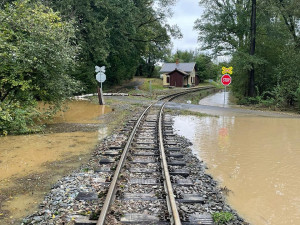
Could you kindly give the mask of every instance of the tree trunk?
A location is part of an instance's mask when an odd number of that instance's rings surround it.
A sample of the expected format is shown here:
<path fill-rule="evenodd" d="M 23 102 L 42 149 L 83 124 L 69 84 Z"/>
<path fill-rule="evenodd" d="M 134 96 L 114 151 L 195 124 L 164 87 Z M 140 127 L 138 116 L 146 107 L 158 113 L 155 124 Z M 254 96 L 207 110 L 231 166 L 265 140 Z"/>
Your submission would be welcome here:
<path fill-rule="evenodd" d="M 250 38 L 250 56 L 254 56 L 255 54 L 256 35 L 256 0 L 252 0 L 252 4 L 251 19 Z M 255 93 L 255 87 L 254 78 L 255 70 L 253 62 L 252 65 L 251 63 L 252 68 L 249 73 L 249 79 L 248 96 L 250 97 L 254 97 Z"/>

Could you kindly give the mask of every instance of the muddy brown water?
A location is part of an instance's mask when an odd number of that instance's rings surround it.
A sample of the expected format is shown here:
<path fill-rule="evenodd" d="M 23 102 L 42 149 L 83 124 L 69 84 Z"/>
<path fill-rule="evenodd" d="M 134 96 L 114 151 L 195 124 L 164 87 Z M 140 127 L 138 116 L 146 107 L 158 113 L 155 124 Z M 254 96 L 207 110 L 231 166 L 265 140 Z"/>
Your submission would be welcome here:
<path fill-rule="evenodd" d="M 210 117 L 179 116 L 175 118 L 175 128 L 178 134 L 182 135 L 190 139 L 193 144 L 193 151 L 205 162 L 208 167 L 208 171 L 213 177 L 219 181 L 221 187 L 227 187 L 230 191 L 228 197 L 228 201 L 232 207 L 238 211 L 249 223 L 256 225 L 296 225 L 300 224 L 300 199 L 299 195 L 300 187 L 300 118 L 284 118 L 249 116 L 227 116 Z M 219 98 L 224 96 L 216 95 Z M 223 101 L 215 101 L 219 103 Z"/>
<path fill-rule="evenodd" d="M 67 111 L 58 113 L 53 120 L 48 122 L 63 132 L 27 135 L 0 137 L 0 198 L 1 202 L 0 207 L 0 224 L 20 224 L 20 219 L 33 212 L 41 201 L 45 192 L 50 189 L 51 185 L 62 176 L 68 172 L 79 167 L 82 163 L 87 161 L 91 152 L 95 147 L 98 141 L 106 136 L 106 127 L 100 126 L 101 121 L 98 116 L 111 111 L 109 107 L 102 106 L 85 101 L 73 101 L 68 104 Z M 77 129 L 75 125 L 82 127 L 87 126 L 84 132 Z M 69 133 L 65 128 L 69 128 L 67 124 L 72 124 L 76 129 L 71 128 Z"/>

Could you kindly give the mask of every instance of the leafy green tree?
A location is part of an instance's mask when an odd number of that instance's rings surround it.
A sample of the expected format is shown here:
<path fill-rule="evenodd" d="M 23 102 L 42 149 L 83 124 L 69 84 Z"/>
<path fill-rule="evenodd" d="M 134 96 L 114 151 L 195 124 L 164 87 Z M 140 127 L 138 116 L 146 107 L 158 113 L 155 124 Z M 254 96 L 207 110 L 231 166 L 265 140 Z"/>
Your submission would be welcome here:
<path fill-rule="evenodd" d="M 151 73 L 154 64 L 160 57 L 162 50 L 170 43 L 169 33 L 174 32 L 175 28 L 162 23 L 166 18 L 167 12 L 160 9 L 167 8 L 171 1 L 127 0 L 120 1 L 112 0 L 69 0 L 67 1 L 58 0 L 54 1 L 48 1 L 48 4 L 63 14 L 66 20 L 74 18 L 78 30 L 76 34 L 79 43 L 81 47 L 81 51 L 77 68 L 74 76 L 86 84 L 88 92 L 94 92 L 96 84 L 94 76 L 94 65 L 106 65 L 107 82 L 104 84 L 118 84 L 124 80 L 131 79 L 139 66 L 146 65 L 147 71 Z M 161 6 L 159 10 L 154 10 L 154 4 L 155 2 Z"/>
<path fill-rule="evenodd" d="M 252 41 L 254 37 L 256 41 L 255 55 L 249 55 L 250 39 L 251 1 L 225 1 L 201 0 L 200 3 L 207 7 L 207 10 L 203 17 L 196 22 L 195 26 L 199 31 L 199 39 L 204 42 L 204 48 L 211 50 L 214 55 L 221 55 L 228 54 L 232 56 L 231 64 L 234 68 L 233 83 L 233 90 L 235 94 L 241 101 L 245 102 L 271 104 L 279 106 L 294 106 L 297 99 L 297 90 L 299 86 L 298 67 L 299 52 L 298 48 L 299 42 L 299 1 L 279 0 L 257 1 L 257 13 L 256 18 L 257 28 L 257 32 L 252 35 Z M 253 98 L 249 91 L 249 71 L 255 70 L 255 90 L 257 97 Z"/>
<path fill-rule="evenodd" d="M 211 50 L 214 55 L 223 55 L 230 54 L 234 53 L 237 49 L 248 49 L 249 31 L 249 22 L 250 8 L 250 1 L 246 0 L 242 0 L 234 1 L 230 0 L 226 1 L 212 0 L 200 0 L 200 4 L 205 7 L 205 11 L 202 17 L 195 22 L 195 28 L 199 33 L 199 39 L 203 44 L 202 50 Z"/>
<path fill-rule="evenodd" d="M 213 63 L 211 57 L 210 57 L 207 55 L 201 54 L 199 54 L 195 56 L 195 60 L 196 64 L 197 73 L 200 79 L 200 81 L 203 81 L 207 79 L 211 79 L 216 80 L 218 73 L 220 69 L 217 65 Z"/>
<path fill-rule="evenodd" d="M 173 55 L 170 51 L 168 54 L 165 58 L 165 61 L 171 63 L 172 63 L 176 62 L 177 58 L 180 62 L 184 62 L 186 63 L 190 62 L 194 62 L 197 55 L 200 55 L 195 51 L 191 50 L 187 51 L 188 50 L 183 51 L 181 50 L 177 50 Z"/>
<path fill-rule="evenodd" d="M 78 29 L 76 36 L 81 49 L 75 75 L 76 78 L 83 81 L 87 87 L 87 92 L 94 92 L 96 84 L 93 71 L 95 65 L 106 66 L 107 81 L 105 85 L 117 84 L 125 80 L 131 79 L 136 73 L 142 75 L 151 76 L 155 64 L 164 54 L 164 50 L 169 47 L 170 40 L 169 36 L 178 34 L 178 29 L 165 23 L 170 5 L 175 2 L 171 0 L 75 0 L 54 0 L 47 3 L 63 14 L 66 20 L 73 18 L 76 22 Z"/>
<path fill-rule="evenodd" d="M 76 34 L 76 43 L 81 47 L 78 55 L 76 58 L 75 70 L 71 73 L 74 78 L 81 81 L 83 85 L 81 92 L 95 92 L 97 83 L 95 79 L 95 70 L 94 72 L 95 65 L 101 66 L 106 64 L 106 59 L 109 53 L 109 41 L 108 43 L 109 34 L 107 27 L 108 8 L 110 7 L 106 1 L 98 0 L 58 0 L 50 1 L 46 0 L 44 3 L 60 13 L 64 21 L 74 21 L 76 29 L 75 36 Z"/>
<path fill-rule="evenodd" d="M 26 123 L 32 123 L 31 116 L 36 114 L 33 108 L 37 100 L 52 103 L 58 106 L 62 100 L 70 96 L 78 88 L 78 82 L 72 79 L 68 73 L 74 65 L 77 48 L 74 42 L 74 29 L 72 23 L 62 22 L 59 14 L 39 3 L 31 3 L 27 0 L 21 1 L 21 0 L 7 5 L 0 11 L 0 19 L 1 23 L 0 36 L 0 132 L 31 132 Z"/>

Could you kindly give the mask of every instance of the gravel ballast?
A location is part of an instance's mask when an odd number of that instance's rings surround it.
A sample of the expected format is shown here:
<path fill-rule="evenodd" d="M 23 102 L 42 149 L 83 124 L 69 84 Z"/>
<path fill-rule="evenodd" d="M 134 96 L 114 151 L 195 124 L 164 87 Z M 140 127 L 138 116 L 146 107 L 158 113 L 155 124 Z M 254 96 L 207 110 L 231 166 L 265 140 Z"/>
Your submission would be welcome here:
<path fill-rule="evenodd" d="M 88 164 L 83 166 L 69 175 L 64 177 L 53 186 L 51 191 L 45 196 L 44 200 L 40 205 L 38 211 L 24 219 L 22 224 L 45 224 L 49 225 L 56 224 L 73 224 L 77 221 L 83 220 L 88 218 L 96 220 L 101 209 L 109 183 L 113 174 L 113 169 L 116 165 L 116 162 L 103 164 L 99 168 L 99 161 L 103 159 L 103 151 L 109 150 L 110 146 L 124 146 L 130 131 L 118 130 L 112 135 L 104 139 L 98 146 Z M 191 219 L 191 215 L 207 213 L 212 215 L 219 212 L 228 212 L 232 214 L 234 218 L 225 224 L 247 224 L 226 202 L 226 190 L 220 188 L 215 180 L 210 175 L 206 173 L 206 168 L 204 162 L 200 160 L 194 155 L 189 147 L 192 144 L 186 138 L 175 135 L 176 140 L 180 145 L 185 160 L 190 173 L 189 179 L 196 185 L 190 186 L 175 186 L 174 193 L 177 198 L 182 198 L 185 194 L 192 193 L 200 193 L 203 198 L 203 203 L 195 203 L 191 204 L 177 203 L 180 210 L 181 217 L 187 220 Z M 122 206 L 114 212 L 116 217 L 119 218 L 136 208 L 140 208 L 159 215 L 162 219 L 164 217 L 163 213 L 157 211 L 157 205 L 162 204 L 159 199 L 154 201 L 135 201 L 134 205 L 130 204 Z M 173 183 L 186 178 L 178 175 L 171 175 Z M 135 185 L 129 190 L 125 190 L 133 193 L 138 192 L 139 185 Z M 171 166 L 171 170 L 175 171 L 181 167 L 175 166 Z M 155 164 L 151 165 L 148 166 L 155 169 Z M 152 193 L 151 187 L 147 192 Z M 157 186 L 158 190 L 164 188 Z M 157 174 L 159 180 L 161 175 Z M 115 220 L 114 223 L 119 224 Z"/>

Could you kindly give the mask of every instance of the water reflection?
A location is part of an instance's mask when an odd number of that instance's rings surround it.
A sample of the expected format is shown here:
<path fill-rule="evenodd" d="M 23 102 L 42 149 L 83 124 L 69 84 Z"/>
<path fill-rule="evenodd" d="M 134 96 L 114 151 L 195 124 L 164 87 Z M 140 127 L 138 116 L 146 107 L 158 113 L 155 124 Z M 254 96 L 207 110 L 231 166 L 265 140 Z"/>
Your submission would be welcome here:
<path fill-rule="evenodd" d="M 260 225 L 270 224 L 275 225 L 281 225 L 286 224 L 293 225 L 300 224 L 300 199 L 299 195 L 300 181 L 298 178 L 300 174 L 300 120 L 288 118 L 244 117 L 205 117 L 201 118 L 197 117 L 181 116 L 175 118 L 175 124 L 178 134 L 185 136 L 193 142 L 193 149 L 196 154 L 207 163 L 210 173 L 221 182 L 221 186 L 225 186 L 232 191 L 228 199 L 230 204 L 244 216 L 249 221 L 253 224 Z"/>

